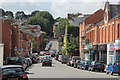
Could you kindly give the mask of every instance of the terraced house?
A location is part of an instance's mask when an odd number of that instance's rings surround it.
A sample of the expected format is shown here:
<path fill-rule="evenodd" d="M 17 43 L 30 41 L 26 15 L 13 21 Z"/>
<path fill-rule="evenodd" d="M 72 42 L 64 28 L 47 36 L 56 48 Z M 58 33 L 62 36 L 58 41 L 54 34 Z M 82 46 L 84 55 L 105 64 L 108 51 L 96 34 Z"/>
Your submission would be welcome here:
<path fill-rule="evenodd" d="M 82 57 L 87 60 L 94 60 L 101 61 L 105 63 L 109 63 L 109 62 L 114 60 L 118 60 L 120 56 L 120 11 L 119 13 L 120 9 L 120 4 L 111 4 L 107 1 L 105 5 L 104 10 L 101 9 L 97 11 L 87 18 L 85 20 L 80 26 L 80 30 L 79 28 L 80 34 L 80 53 L 81 57 Z"/>

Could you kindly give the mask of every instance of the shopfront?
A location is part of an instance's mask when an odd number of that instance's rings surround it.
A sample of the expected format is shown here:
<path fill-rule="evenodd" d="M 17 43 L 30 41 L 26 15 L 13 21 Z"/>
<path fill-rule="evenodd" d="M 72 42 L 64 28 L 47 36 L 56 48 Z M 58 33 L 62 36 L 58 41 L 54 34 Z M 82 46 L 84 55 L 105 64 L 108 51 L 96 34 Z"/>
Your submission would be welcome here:
<path fill-rule="evenodd" d="M 108 64 L 112 61 L 116 60 L 120 60 L 120 43 L 111 43 L 107 44 L 108 49 L 107 50 L 107 64 Z"/>
<path fill-rule="evenodd" d="M 98 54 L 99 60 L 98 61 L 104 62 L 106 65 L 107 61 L 107 44 L 101 44 L 103 45 L 98 45 Z"/>

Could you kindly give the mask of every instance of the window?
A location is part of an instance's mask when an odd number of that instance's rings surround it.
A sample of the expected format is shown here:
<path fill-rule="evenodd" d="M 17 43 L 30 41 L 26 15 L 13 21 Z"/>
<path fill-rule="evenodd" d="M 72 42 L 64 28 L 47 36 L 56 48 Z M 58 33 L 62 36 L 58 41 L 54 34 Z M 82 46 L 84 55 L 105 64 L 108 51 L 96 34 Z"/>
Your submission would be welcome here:
<path fill-rule="evenodd" d="M 118 37 L 116 38 L 120 38 L 120 25 L 119 24 L 117 25 L 118 29 Z"/>

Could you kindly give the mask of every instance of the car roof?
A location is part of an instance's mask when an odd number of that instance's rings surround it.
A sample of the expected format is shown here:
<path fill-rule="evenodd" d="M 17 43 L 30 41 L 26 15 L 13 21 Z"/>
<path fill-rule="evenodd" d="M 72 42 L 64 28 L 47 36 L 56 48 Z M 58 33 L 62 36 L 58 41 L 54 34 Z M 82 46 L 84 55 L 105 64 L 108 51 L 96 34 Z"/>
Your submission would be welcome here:
<path fill-rule="evenodd" d="M 19 65 L 4 65 L 6 66 L 1 66 L 0 68 L 5 69 L 3 68 L 8 68 L 11 67 L 9 68 L 14 67 L 18 67 L 23 68 L 23 66 Z"/>

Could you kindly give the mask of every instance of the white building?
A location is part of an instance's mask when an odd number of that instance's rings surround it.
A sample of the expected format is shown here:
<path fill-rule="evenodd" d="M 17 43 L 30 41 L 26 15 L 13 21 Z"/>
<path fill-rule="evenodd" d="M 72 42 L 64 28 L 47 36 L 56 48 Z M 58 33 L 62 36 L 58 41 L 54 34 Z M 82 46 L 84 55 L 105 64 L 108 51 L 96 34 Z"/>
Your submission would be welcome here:
<path fill-rule="evenodd" d="M 3 53 L 4 48 L 4 44 L 0 43 L 0 66 L 3 66 L 3 55 L 4 51 Z"/>
<path fill-rule="evenodd" d="M 120 40 L 116 40 L 115 43 L 111 43 L 107 44 L 107 64 L 108 64 L 112 61 L 116 60 L 120 60 Z"/>

